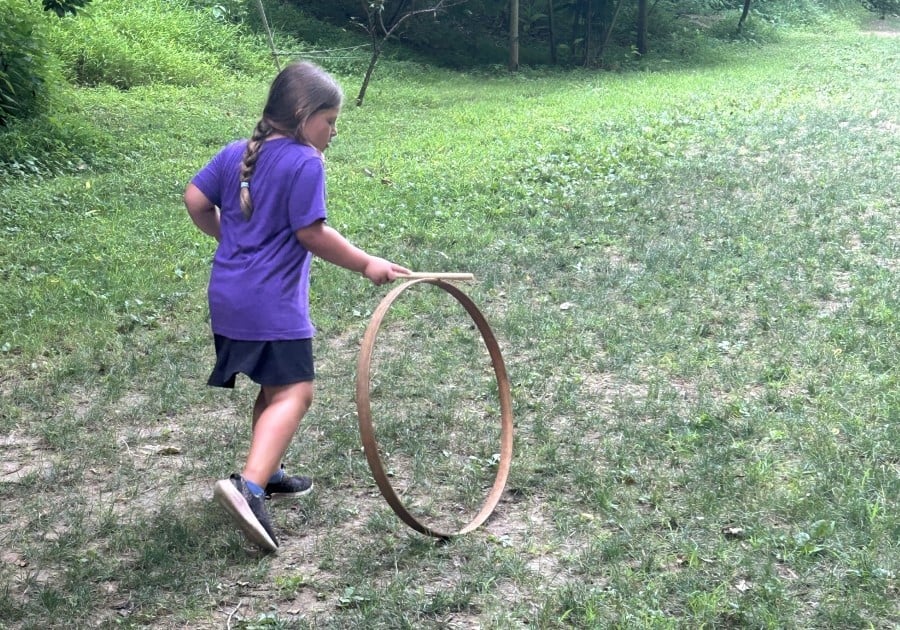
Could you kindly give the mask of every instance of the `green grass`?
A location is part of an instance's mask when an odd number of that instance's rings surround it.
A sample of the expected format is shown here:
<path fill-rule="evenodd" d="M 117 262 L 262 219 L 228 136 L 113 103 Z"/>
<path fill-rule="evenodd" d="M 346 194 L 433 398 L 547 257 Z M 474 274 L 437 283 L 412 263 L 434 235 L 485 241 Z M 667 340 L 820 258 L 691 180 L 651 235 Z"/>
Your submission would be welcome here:
<path fill-rule="evenodd" d="M 179 201 L 186 180 L 226 141 L 249 133 L 264 97 L 267 77 L 202 86 L 79 89 L 71 94 L 65 117 L 109 134 L 83 169 L 56 176 L 4 176 L 0 212 L 0 454 L 5 465 L 0 490 L 0 628 L 112 627 L 275 628 L 359 627 L 894 628 L 900 621 L 897 600 L 900 476 L 898 442 L 898 225 L 900 221 L 897 39 L 832 27 L 830 31 L 786 33 L 775 45 L 725 47 L 717 65 L 616 75 L 597 73 L 452 74 L 409 63 L 380 66 L 363 108 L 347 107 L 328 158 L 330 221 L 356 243 L 417 269 L 474 272 L 479 282 L 461 286 L 483 310 L 501 343 L 512 383 L 516 429 L 513 466 L 504 499 L 485 527 L 442 545 L 406 529 L 378 494 L 360 447 L 353 400 L 355 360 L 367 320 L 385 291 L 339 269 L 317 262 L 313 286 L 319 377 L 316 402 L 288 454 L 288 465 L 315 475 L 313 496 L 272 510 L 283 548 L 274 558 L 255 555 L 210 499 L 212 482 L 238 467 L 245 453 L 253 389 L 244 381 L 232 395 L 204 387 L 212 357 L 204 295 L 212 244 L 193 229 Z M 453 526 L 471 516 L 494 474 L 496 392 L 476 335 L 448 295 L 420 286 L 399 301 L 379 338 L 372 407 L 386 460 L 421 516 Z M 340 75 L 351 96 L 360 77 Z"/>

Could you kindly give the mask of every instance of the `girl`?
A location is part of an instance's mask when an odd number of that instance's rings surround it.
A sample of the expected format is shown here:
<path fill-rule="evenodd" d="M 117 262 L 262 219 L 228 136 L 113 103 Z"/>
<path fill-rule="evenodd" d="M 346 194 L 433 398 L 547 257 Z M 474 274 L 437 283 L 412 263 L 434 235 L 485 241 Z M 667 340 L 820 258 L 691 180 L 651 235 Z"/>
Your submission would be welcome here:
<path fill-rule="evenodd" d="M 192 180 L 184 192 L 184 203 L 195 226 L 219 242 L 213 262 L 208 291 L 211 324 L 217 359 L 208 384 L 233 389 L 237 372 L 243 373 L 260 386 L 253 409 L 251 445 L 242 472 L 215 484 L 214 495 L 250 540 L 264 550 L 273 551 L 279 546 L 265 508 L 265 498 L 276 494 L 301 495 L 311 491 L 312 481 L 306 477 L 287 475 L 280 464 L 294 434 L 312 402 L 314 373 L 312 340 L 315 330 L 309 316 L 309 274 L 312 255 L 359 273 L 380 286 L 410 272 L 406 268 L 360 250 L 326 224 L 325 172 L 322 154 L 334 136 L 344 95 L 335 80 L 320 68 L 304 61 L 286 66 L 273 81 L 262 116 L 249 140 L 226 145 Z"/>

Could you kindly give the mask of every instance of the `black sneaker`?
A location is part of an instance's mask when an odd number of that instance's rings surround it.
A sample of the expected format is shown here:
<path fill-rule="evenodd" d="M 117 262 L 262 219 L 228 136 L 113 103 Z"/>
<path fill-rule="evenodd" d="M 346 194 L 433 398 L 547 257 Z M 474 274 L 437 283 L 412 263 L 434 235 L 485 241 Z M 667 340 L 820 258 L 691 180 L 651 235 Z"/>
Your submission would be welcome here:
<path fill-rule="evenodd" d="M 249 539 L 263 550 L 273 552 L 279 547 L 266 510 L 263 497 L 256 497 L 249 491 L 243 478 L 237 474 L 232 474 L 230 478 L 218 481 L 214 488 L 214 497 L 229 513 L 243 532 Z"/>
<path fill-rule="evenodd" d="M 265 496 L 268 500 L 274 497 L 298 497 L 308 494 L 313 489 L 313 483 L 311 478 L 303 476 L 290 476 L 285 473 L 280 481 L 268 483 L 265 488 Z"/>

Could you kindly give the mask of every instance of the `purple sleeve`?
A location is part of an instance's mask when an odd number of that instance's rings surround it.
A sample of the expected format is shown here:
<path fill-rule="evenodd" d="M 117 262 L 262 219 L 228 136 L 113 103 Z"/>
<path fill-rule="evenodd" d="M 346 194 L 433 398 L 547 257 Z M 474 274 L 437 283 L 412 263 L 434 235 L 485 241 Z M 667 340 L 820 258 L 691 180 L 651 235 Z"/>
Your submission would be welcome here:
<path fill-rule="evenodd" d="M 191 181 L 215 206 L 221 207 L 223 184 L 224 180 L 223 175 L 223 164 L 227 161 L 225 158 L 226 154 L 233 150 L 233 145 L 228 145 L 213 157 L 194 177 Z"/>
<path fill-rule="evenodd" d="M 292 183 L 288 199 L 289 217 L 291 229 L 295 231 L 309 226 L 317 221 L 326 219 L 326 194 L 324 165 L 321 159 L 308 159 L 302 165 Z"/>

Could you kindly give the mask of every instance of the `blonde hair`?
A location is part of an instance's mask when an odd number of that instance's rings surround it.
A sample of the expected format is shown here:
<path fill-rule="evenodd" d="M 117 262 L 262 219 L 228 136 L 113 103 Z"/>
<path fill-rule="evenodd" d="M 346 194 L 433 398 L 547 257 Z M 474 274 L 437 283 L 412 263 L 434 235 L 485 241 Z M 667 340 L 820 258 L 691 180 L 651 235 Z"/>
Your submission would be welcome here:
<path fill-rule="evenodd" d="M 245 217 L 249 219 L 253 211 L 249 184 L 255 169 L 261 147 L 270 135 L 278 133 L 294 138 L 303 143 L 307 143 L 302 131 L 304 125 L 310 116 L 323 109 L 341 108 L 344 94 L 334 78 L 320 67 L 310 62 L 295 62 L 282 69 L 271 84 L 262 117 L 256 125 L 242 157 L 240 172 L 240 206 Z"/>

